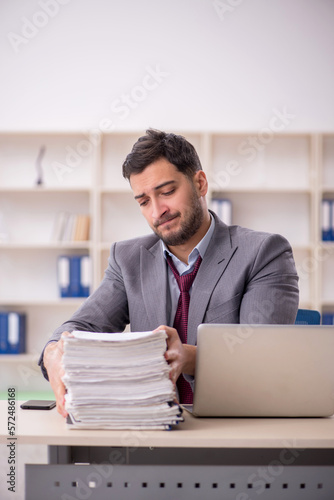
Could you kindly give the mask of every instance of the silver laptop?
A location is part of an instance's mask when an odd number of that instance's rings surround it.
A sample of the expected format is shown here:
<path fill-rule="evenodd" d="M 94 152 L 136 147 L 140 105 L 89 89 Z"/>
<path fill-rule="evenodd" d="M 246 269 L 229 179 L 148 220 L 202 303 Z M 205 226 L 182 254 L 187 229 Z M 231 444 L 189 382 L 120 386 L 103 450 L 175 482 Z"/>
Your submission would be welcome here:
<path fill-rule="evenodd" d="M 276 325 L 245 325 L 201 324 L 198 328 L 194 399 L 192 408 L 188 408 L 195 416 L 212 417 L 315 417 L 329 416 L 334 413 L 334 326 Z"/>

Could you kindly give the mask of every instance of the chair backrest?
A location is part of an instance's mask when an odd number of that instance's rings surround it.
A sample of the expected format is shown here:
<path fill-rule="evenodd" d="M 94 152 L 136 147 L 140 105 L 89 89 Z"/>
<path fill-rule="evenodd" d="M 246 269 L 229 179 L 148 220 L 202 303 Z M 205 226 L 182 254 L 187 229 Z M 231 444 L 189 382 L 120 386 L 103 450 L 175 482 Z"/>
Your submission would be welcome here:
<path fill-rule="evenodd" d="M 297 316 L 295 322 L 295 324 L 308 325 L 306 324 L 315 325 L 320 325 L 321 317 L 320 313 L 316 310 L 298 309 Z"/>

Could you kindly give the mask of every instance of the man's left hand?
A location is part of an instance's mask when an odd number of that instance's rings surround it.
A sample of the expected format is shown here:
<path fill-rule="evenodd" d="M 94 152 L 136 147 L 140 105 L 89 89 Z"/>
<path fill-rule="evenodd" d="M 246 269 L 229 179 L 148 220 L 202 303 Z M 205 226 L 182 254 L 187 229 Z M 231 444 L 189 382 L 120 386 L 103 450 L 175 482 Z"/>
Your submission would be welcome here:
<path fill-rule="evenodd" d="M 186 344 L 182 344 L 180 338 L 176 329 L 165 325 L 161 325 L 155 330 L 164 330 L 167 334 L 167 349 L 165 353 L 165 358 L 170 366 L 170 377 L 173 383 L 176 384 L 176 382 L 181 373 L 184 373 L 190 375 L 194 375 L 195 370 L 196 350 L 196 346 Z"/>

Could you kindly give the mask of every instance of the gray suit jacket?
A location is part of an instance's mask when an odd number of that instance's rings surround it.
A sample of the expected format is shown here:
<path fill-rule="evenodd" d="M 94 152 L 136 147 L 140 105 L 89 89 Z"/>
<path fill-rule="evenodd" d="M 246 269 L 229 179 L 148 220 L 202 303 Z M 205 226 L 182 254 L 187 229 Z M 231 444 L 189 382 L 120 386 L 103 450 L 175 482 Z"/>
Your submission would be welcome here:
<path fill-rule="evenodd" d="M 254 231 L 237 226 L 227 226 L 214 215 L 216 224 L 215 230 L 200 267 L 193 285 L 189 310 L 188 329 L 188 343 L 196 346 L 197 326 L 201 323 L 241 323 L 245 324 L 270 323 L 285 324 L 294 323 L 298 307 L 299 294 L 298 289 L 298 278 L 290 245 L 287 240 L 280 235 Z M 112 244 L 108 266 L 104 278 L 96 291 L 90 296 L 68 321 L 56 330 L 50 340 L 58 340 L 62 332 L 77 329 L 91 331 L 118 332 L 123 330 L 130 322 L 132 331 L 140 331 L 153 330 L 161 324 L 168 324 L 170 301 L 168 287 L 166 262 L 164 258 L 160 240 L 155 234 Z M 40 363 L 46 376 L 41 356 Z"/>

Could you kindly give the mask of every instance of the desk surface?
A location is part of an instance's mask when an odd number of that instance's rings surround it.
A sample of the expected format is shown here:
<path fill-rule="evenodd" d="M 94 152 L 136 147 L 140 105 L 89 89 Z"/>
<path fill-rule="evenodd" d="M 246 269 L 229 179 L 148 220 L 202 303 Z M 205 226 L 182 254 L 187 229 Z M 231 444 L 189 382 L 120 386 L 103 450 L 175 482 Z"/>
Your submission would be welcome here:
<path fill-rule="evenodd" d="M 185 421 L 177 426 L 171 431 L 144 431 L 71 430 L 66 428 L 65 420 L 58 414 L 56 409 L 48 411 L 34 410 L 22 410 L 20 406 L 21 402 L 17 400 L 15 424 L 17 444 L 37 444 L 79 446 L 151 447 L 217 448 L 334 448 L 334 418 L 253 418 L 223 418 L 219 419 L 199 418 L 192 417 L 188 412 L 184 412 Z M 0 442 L 8 444 L 8 422 L 7 401 L 0 401 Z"/>

